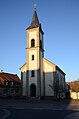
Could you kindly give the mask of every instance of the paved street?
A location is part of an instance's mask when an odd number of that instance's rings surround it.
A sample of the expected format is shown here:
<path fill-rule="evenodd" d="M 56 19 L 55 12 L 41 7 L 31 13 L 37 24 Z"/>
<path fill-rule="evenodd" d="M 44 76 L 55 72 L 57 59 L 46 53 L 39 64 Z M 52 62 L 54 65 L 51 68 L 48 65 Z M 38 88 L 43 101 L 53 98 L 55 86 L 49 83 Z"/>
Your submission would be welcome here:
<path fill-rule="evenodd" d="M 66 115 L 67 115 L 74 112 L 75 111 L 64 111 L 66 110 L 62 111 L 56 110 L 57 111 L 53 110 L 37 109 L 9 109 L 11 113 L 11 116 L 8 118 L 6 119 L 64 119 Z"/>
<path fill-rule="evenodd" d="M 16 108 L 14 109 L 19 108 L 29 109 L 36 108 L 40 108 L 52 110 L 74 110 L 79 111 L 79 101 L 46 101 L 42 100 L 44 101 L 37 100 L 39 101 L 33 100 L 35 101 L 28 101 L 24 99 L 19 100 L 17 99 L 0 99 L 0 108 Z"/>
<path fill-rule="evenodd" d="M 27 100 L 29 101 L 22 99 L 21 100 L 15 99 L 3 99 L 1 100 L 0 98 L 0 109 L 5 109 L 9 111 L 10 113 L 9 117 L 6 119 L 34 119 L 32 118 L 37 119 L 37 118 L 40 119 L 45 119 L 43 118 L 48 119 L 64 119 L 66 116 L 75 112 L 79 112 L 79 101 L 37 101 L 35 100 L 31 101 Z"/>

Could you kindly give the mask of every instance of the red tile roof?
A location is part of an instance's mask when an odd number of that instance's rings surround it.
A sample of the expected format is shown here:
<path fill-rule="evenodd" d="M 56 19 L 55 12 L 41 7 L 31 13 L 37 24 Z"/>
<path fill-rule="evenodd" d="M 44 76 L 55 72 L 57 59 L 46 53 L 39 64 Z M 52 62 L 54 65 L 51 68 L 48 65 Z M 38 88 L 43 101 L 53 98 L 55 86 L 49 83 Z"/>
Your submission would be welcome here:
<path fill-rule="evenodd" d="M 1 74 L 0 72 L 0 85 L 3 85 L 3 82 L 6 81 L 16 81 L 17 83 L 21 83 L 21 81 L 17 75 L 15 74 L 6 73 L 2 72 Z"/>

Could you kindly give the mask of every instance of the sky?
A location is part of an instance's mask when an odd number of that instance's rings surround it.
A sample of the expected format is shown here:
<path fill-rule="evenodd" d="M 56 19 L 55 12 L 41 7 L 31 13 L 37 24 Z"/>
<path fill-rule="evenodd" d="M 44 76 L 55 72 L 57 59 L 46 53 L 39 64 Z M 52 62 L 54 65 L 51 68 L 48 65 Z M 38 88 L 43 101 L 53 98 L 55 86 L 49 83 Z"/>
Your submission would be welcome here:
<path fill-rule="evenodd" d="M 38 17 L 43 29 L 44 33 L 44 38 L 45 54 L 45 58 L 54 63 L 62 69 L 66 74 L 66 81 L 73 81 L 79 79 L 79 0 L 0 0 L 0 70 L 1 68 L 4 72 L 18 74 L 19 78 L 20 76 L 20 72 L 19 68 L 26 62 L 26 31 L 25 29 L 30 25 L 32 18 L 34 10 L 34 4 L 38 5 L 37 6 L 36 10 L 37 10 Z"/>

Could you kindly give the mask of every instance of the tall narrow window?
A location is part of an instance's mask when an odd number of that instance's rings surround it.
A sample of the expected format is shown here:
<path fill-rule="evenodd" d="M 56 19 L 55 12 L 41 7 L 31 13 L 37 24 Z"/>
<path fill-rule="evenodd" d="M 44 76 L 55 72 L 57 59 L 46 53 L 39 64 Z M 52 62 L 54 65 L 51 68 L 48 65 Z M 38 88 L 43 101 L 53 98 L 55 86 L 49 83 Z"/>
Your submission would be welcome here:
<path fill-rule="evenodd" d="M 31 47 L 35 47 L 35 40 L 33 38 L 31 41 Z"/>
<path fill-rule="evenodd" d="M 32 60 L 34 60 L 34 55 L 32 55 Z"/>
<path fill-rule="evenodd" d="M 35 77 L 35 73 L 33 69 L 31 72 L 31 77 Z"/>
<path fill-rule="evenodd" d="M 42 40 L 40 40 L 40 47 L 42 50 Z"/>

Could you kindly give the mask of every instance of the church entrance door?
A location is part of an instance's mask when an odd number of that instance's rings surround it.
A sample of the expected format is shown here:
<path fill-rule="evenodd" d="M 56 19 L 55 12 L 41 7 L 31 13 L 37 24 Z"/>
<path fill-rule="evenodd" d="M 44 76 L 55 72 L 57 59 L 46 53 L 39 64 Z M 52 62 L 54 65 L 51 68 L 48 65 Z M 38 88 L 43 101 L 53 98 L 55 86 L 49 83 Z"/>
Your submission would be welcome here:
<path fill-rule="evenodd" d="M 30 89 L 30 95 L 31 97 L 35 97 L 36 95 L 36 88 L 35 84 L 31 84 Z"/>

